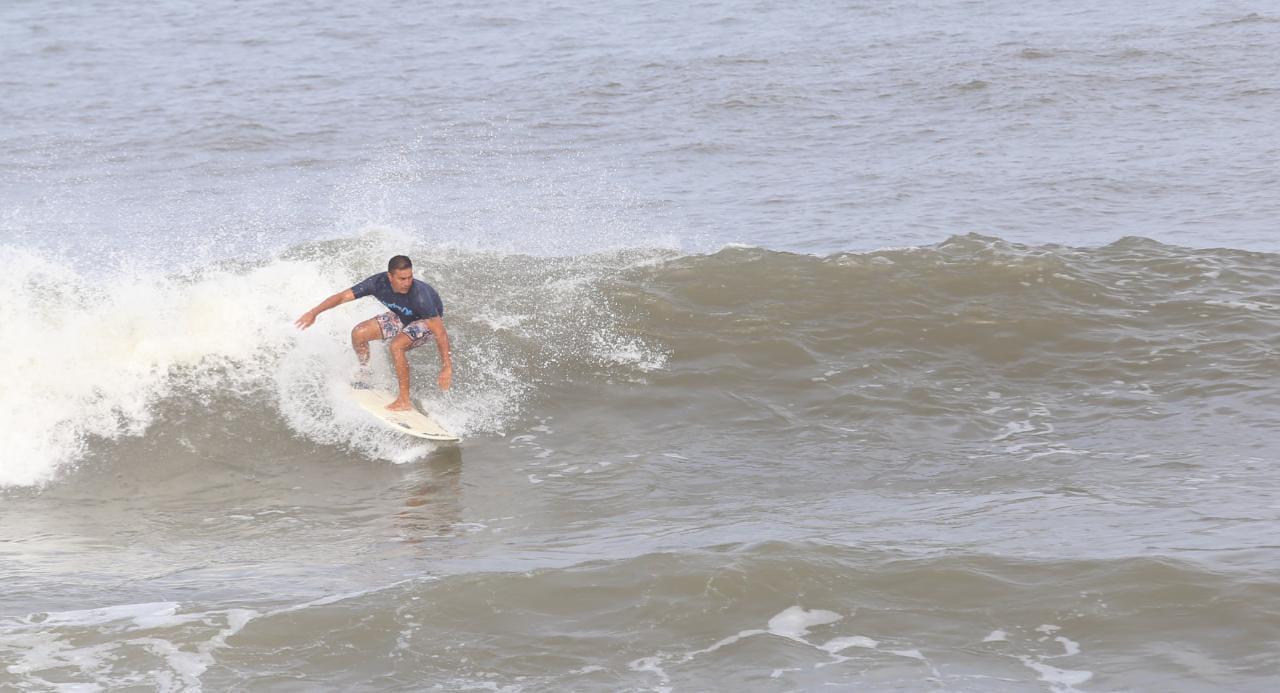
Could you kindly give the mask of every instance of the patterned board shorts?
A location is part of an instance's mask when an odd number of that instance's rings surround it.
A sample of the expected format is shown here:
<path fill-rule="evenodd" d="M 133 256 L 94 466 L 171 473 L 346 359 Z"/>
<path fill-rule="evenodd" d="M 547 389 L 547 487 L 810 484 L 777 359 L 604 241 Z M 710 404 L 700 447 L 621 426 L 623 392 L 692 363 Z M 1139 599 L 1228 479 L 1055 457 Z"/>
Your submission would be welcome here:
<path fill-rule="evenodd" d="M 414 348 L 424 345 L 434 337 L 428 327 L 425 319 L 412 322 L 406 327 L 394 312 L 388 311 L 375 317 L 380 327 L 383 340 L 390 339 L 403 332 L 412 340 L 410 348 Z"/>

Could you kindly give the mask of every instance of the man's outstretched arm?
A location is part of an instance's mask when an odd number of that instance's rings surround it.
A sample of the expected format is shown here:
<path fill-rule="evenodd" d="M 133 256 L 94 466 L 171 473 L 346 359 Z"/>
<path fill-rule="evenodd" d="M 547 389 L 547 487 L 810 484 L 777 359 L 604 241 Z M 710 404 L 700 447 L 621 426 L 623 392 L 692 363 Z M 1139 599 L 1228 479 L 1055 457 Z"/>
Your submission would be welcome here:
<path fill-rule="evenodd" d="M 354 292 L 350 289 L 346 289 L 327 298 L 315 307 L 305 313 L 295 321 L 295 325 L 300 329 L 305 329 L 311 326 L 319 314 L 324 312 L 337 306 L 355 299 Z"/>

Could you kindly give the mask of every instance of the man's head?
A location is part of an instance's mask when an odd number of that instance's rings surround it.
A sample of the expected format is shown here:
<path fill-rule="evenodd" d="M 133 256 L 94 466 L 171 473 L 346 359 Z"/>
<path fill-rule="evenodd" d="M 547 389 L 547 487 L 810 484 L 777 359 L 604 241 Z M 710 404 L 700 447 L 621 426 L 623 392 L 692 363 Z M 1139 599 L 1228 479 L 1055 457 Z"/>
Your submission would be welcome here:
<path fill-rule="evenodd" d="M 412 263 L 409 257 L 402 255 L 398 255 L 391 258 L 388 264 L 388 274 L 393 291 L 402 294 L 408 293 L 412 285 L 413 279 Z"/>

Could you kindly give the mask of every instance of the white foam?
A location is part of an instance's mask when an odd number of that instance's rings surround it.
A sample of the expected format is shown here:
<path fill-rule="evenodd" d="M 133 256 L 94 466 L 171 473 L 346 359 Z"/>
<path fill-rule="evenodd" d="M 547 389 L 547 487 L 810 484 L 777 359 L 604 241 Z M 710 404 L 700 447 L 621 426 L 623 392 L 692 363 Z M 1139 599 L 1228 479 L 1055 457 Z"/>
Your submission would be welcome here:
<path fill-rule="evenodd" d="M 1017 421 L 1007 423 L 997 435 L 991 439 L 994 441 L 1001 441 L 1023 433 L 1029 433 L 1036 430 L 1034 425 L 1029 421 Z"/>
<path fill-rule="evenodd" d="M 1055 637 L 1055 640 L 1064 646 L 1064 654 L 1060 656 L 1071 656 L 1080 653 L 1081 649 L 1078 643 L 1068 638 L 1061 636 Z"/>
<path fill-rule="evenodd" d="M 1090 451 L 1073 449 L 1064 447 L 1032 453 L 1026 457 L 1027 461 L 1035 460 L 1042 457 L 1054 455 L 1061 455 L 1078 456 L 1090 454 Z"/>
<path fill-rule="evenodd" d="M 859 636 L 851 636 L 833 639 L 822 645 L 816 645 L 803 639 L 811 628 L 836 622 L 844 617 L 836 612 L 817 609 L 807 610 L 795 604 L 770 618 L 766 629 L 748 629 L 722 639 L 709 647 L 689 653 L 684 659 L 688 659 L 713 652 L 749 637 L 768 634 L 804 643 L 833 654 L 850 647 L 876 648 L 878 644 L 873 640 Z"/>
<path fill-rule="evenodd" d="M 847 636 L 833 639 L 818 647 L 832 654 L 838 653 L 846 649 L 854 647 L 868 649 L 876 649 L 879 643 L 873 639 L 861 636 Z"/>
<path fill-rule="evenodd" d="M 7 441 L 0 453 L 0 486 L 31 485 L 49 481 L 63 465 L 81 456 L 90 437 L 113 438 L 140 435 L 152 424 L 155 402 L 174 393 L 178 384 L 203 390 L 219 384 L 241 392 L 266 379 L 272 356 L 288 350 L 295 337 L 290 314 L 332 284 L 316 270 L 285 261 L 238 273 L 214 268 L 184 276 L 167 276 L 123 269 L 112 275 L 91 280 L 67 266 L 24 251 L 0 246 L 0 338 L 0 437 Z"/>
<path fill-rule="evenodd" d="M 604 362 L 635 367 L 645 372 L 655 371 L 664 367 L 670 357 L 667 353 L 654 350 L 637 339 L 614 334 L 596 334 L 592 336 L 596 358 Z"/>
<path fill-rule="evenodd" d="M 182 607 L 174 601 L 118 605 L 93 609 L 34 614 L 9 625 L 0 623 L 0 650 L 12 663 L 6 669 L 9 673 L 23 675 L 29 683 L 42 684 L 61 690 L 107 690 L 126 685 L 135 686 L 140 683 L 135 672 L 118 675 L 113 662 L 129 658 L 124 653 L 139 647 L 163 659 L 167 669 L 148 672 L 144 680 L 153 684 L 157 690 L 201 690 L 200 678 L 214 662 L 214 651 L 226 645 L 226 639 L 238 632 L 258 614 L 254 611 L 241 609 L 182 614 L 177 611 Z M 197 628 L 219 628 L 212 636 L 195 644 L 180 646 L 171 641 L 145 632 L 193 625 Z M 75 639 L 64 634 L 66 629 L 90 628 L 113 637 L 111 642 L 78 646 Z M 93 682 L 54 684 L 40 677 L 43 671 L 71 669 Z"/>
<path fill-rule="evenodd" d="M 1207 300 L 1205 304 L 1224 307 L 1237 308 L 1255 312 L 1273 309 L 1272 305 L 1251 301 L 1237 300 L 1233 301 L 1215 300 Z"/>
<path fill-rule="evenodd" d="M 1089 681 L 1092 677 L 1092 672 L 1083 670 L 1069 670 L 1057 668 L 1046 664 L 1031 657 L 1022 656 L 1018 659 L 1026 666 L 1040 674 L 1040 680 L 1047 682 L 1056 691 L 1070 692 L 1075 691 L 1075 687 Z"/>
<path fill-rule="evenodd" d="M 1008 636 L 1006 632 L 1002 630 L 994 630 L 981 641 L 983 642 L 1007 642 Z"/>
<path fill-rule="evenodd" d="M 793 605 L 776 614 L 768 620 L 767 629 L 747 629 L 723 638 L 707 647 L 681 654 L 660 654 L 633 660 L 629 665 L 632 670 L 655 673 L 664 686 L 657 690 L 670 690 L 670 679 L 662 664 L 671 661 L 682 664 L 752 637 L 768 635 L 782 638 L 809 646 L 828 655 L 831 659 L 811 665 L 816 669 L 851 660 L 840 653 L 851 648 L 867 649 L 921 661 L 929 667 L 935 677 L 941 680 L 942 675 L 918 649 L 880 650 L 880 643 L 872 638 L 856 635 L 835 637 L 821 644 L 806 640 L 812 628 L 842 621 L 844 616 L 836 612 L 819 609 L 807 610 L 798 605 Z M 773 669 L 770 678 L 780 678 L 785 672 L 802 671 L 798 668 Z"/>
<path fill-rule="evenodd" d="M 768 623 L 769 632 L 779 636 L 797 639 L 808 634 L 810 628 L 815 626 L 828 624 L 841 620 L 843 616 L 834 612 L 823 610 L 816 610 L 807 611 L 799 606 L 793 606 L 788 608 L 771 618 Z"/>
<path fill-rule="evenodd" d="M 748 629 L 727 637 L 706 648 L 691 652 L 685 657 L 686 660 L 701 655 L 710 653 L 749 637 L 764 634 L 771 631 L 755 629 Z"/>
<path fill-rule="evenodd" d="M 1082 651 L 1078 643 L 1066 637 L 1055 634 L 1061 631 L 1061 627 L 1055 624 L 1042 624 L 1033 629 L 1044 636 L 1039 640 L 1046 640 L 1051 637 L 1063 646 L 1064 650 L 1063 654 L 1034 656 L 1021 655 L 1017 658 L 1026 666 L 1039 674 L 1041 680 L 1049 684 L 1052 690 L 1062 693 L 1068 693 L 1076 691 L 1075 687 L 1089 681 L 1093 675 L 1091 671 L 1063 669 L 1046 664 L 1044 660 L 1077 655 Z"/>
<path fill-rule="evenodd" d="M 75 610 L 51 613 L 32 614 L 23 620 L 27 623 L 40 625 L 44 627 L 72 626 L 87 627 L 97 626 L 120 621 L 132 621 L 141 627 L 155 619 L 161 619 L 173 616 L 180 605 L 175 602 L 156 602 L 150 603 L 129 604 L 83 610 Z"/>
<path fill-rule="evenodd" d="M 638 672 L 655 674 L 659 679 L 662 684 L 669 684 L 670 680 L 669 676 L 661 665 L 662 659 L 657 656 L 652 656 L 636 659 L 629 663 L 629 668 Z M 654 688 L 656 690 L 668 693 L 673 689 L 665 685 Z"/>
<path fill-rule="evenodd" d="M 495 316 L 483 315 L 476 316 L 472 319 L 477 322 L 487 325 L 490 329 L 497 331 L 508 331 L 520 326 L 529 320 L 533 316 L 529 315 L 514 314 L 516 315 L 499 315 Z"/>

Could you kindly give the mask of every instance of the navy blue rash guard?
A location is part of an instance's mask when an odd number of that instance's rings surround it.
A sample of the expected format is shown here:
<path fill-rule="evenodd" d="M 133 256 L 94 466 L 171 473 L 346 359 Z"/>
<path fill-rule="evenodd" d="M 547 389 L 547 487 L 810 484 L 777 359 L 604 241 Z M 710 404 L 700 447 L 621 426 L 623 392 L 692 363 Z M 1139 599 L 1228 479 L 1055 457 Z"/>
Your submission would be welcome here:
<path fill-rule="evenodd" d="M 419 320 L 443 316 L 444 311 L 442 302 L 437 292 L 428 284 L 415 278 L 407 294 L 394 293 L 387 273 L 380 273 L 369 277 L 350 288 L 356 299 L 371 295 L 396 314 L 403 325 Z"/>

